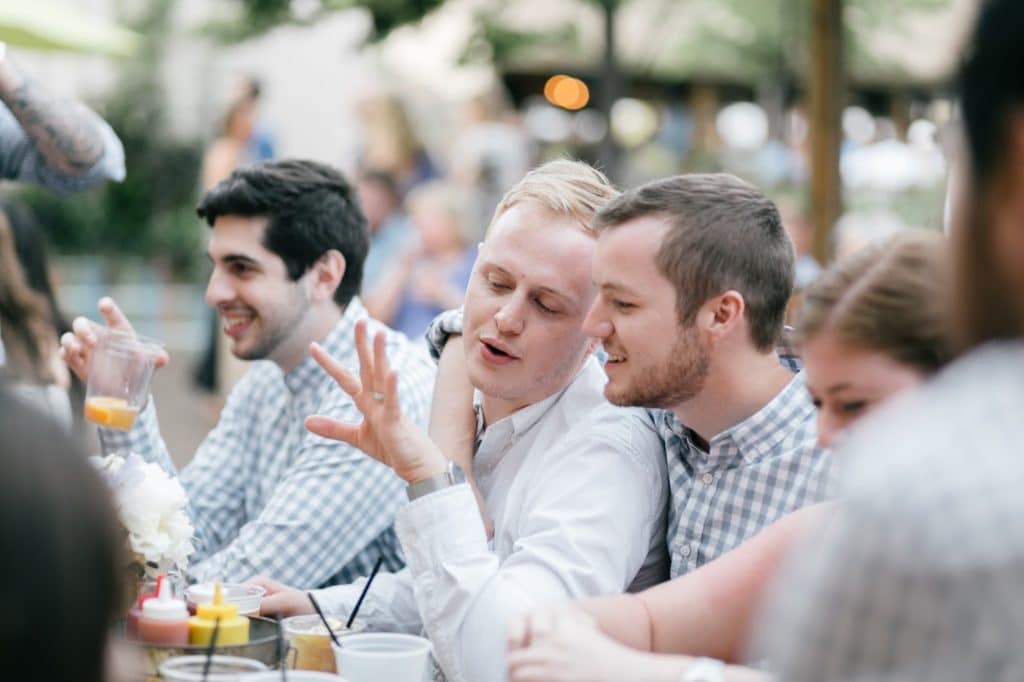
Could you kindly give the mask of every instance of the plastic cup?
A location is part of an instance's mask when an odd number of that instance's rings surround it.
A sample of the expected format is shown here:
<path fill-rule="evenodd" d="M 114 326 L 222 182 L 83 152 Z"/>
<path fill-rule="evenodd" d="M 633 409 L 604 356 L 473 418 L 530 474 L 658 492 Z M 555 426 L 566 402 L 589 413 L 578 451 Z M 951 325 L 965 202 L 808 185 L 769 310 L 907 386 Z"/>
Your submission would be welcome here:
<path fill-rule="evenodd" d="M 171 657 L 159 665 L 159 671 L 164 682 L 200 682 L 205 679 L 208 682 L 238 682 L 243 675 L 260 672 L 268 670 L 267 666 L 256 660 L 233 656 L 213 655 L 211 659 L 208 675 L 204 678 L 203 672 L 207 656 L 201 655 Z"/>
<path fill-rule="evenodd" d="M 392 633 L 367 633 L 350 635 L 342 641 L 342 646 L 332 645 L 336 659 L 338 672 L 348 682 L 379 682 L 383 680 L 390 682 L 422 682 L 426 679 L 432 646 L 428 639 L 412 635 Z"/>
<path fill-rule="evenodd" d="M 91 355 L 86 392 L 84 415 L 86 419 L 104 427 L 129 431 L 148 397 L 149 387 L 154 371 L 156 358 L 163 346 L 159 341 L 108 328 L 94 327 L 99 340 Z"/>
<path fill-rule="evenodd" d="M 284 633 L 289 645 L 289 652 L 287 658 L 289 669 L 336 673 L 336 662 L 332 648 L 332 640 L 319 616 L 315 615 L 304 615 L 285 618 L 282 622 Z M 340 620 L 328 617 L 327 621 L 335 635 L 340 638 L 360 632 L 365 628 L 365 622 L 356 620 L 351 628 L 347 628 Z"/>
<path fill-rule="evenodd" d="M 248 616 L 258 616 L 262 599 L 266 592 L 265 588 L 257 585 L 237 583 L 222 583 L 222 599 L 227 603 L 235 604 L 238 608 L 239 615 Z M 188 587 L 185 591 L 185 597 L 189 611 L 194 613 L 197 605 L 214 601 L 214 583 L 199 583 Z"/>

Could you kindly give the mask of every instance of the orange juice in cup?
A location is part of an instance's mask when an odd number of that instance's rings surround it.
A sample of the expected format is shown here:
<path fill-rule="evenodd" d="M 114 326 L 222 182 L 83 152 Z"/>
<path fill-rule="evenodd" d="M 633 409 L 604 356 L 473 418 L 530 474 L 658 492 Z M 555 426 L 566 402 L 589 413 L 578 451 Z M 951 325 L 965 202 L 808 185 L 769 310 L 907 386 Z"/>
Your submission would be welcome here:
<path fill-rule="evenodd" d="M 86 419 L 98 425 L 121 430 L 130 430 L 138 414 L 138 408 L 129 406 L 128 402 L 124 399 L 104 396 L 92 396 L 86 400 L 84 407 L 84 415 Z"/>
<path fill-rule="evenodd" d="M 156 358 L 163 345 L 157 341 L 138 336 L 133 333 L 106 328 L 96 328 L 98 341 L 92 353 L 90 362 L 84 410 L 84 418 L 100 426 L 122 430 L 130 430 L 148 397 L 150 383 L 155 367 Z"/>

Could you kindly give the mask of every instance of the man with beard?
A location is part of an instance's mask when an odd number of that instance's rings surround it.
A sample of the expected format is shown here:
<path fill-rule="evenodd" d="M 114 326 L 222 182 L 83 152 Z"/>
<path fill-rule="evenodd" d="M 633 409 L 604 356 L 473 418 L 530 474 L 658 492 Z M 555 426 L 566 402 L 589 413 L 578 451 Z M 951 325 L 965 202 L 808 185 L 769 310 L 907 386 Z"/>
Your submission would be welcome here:
<path fill-rule="evenodd" d="M 783 321 L 794 278 L 794 251 L 774 204 L 757 189 L 729 174 L 692 174 L 658 180 L 628 191 L 605 206 L 596 217 L 598 240 L 592 269 L 599 294 L 583 326 L 588 333 L 601 339 L 607 355 L 605 397 L 614 404 L 652 407 L 665 445 L 672 499 L 667 536 L 673 577 L 692 570 L 726 552 L 788 512 L 825 498 L 829 476 L 829 457 L 816 443 L 815 409 L 805 389 L 803 375 L 780 363 L 777 347 L 783 332 Z"/>
<path fill-rule="evenodd" d="M 202 197 L 197 210 L 212 228 L 207 250 L 214 267 L 206 291 L 206 302 L 219 310 L 235 357 L 257 361 L 229 395 L 219 421 L 180 474 L 196 531 L 190 576 L 197 580 L 240 581 L 256 573 L 270 574 L 306 588 L 348 582 L 368 572 L 380 556 L 390 570 L 403 565 L 392 525 L 395 513 L 405 500 L 404 484 L 392 471 L 347 445 L 313 436 L 302 426 L 305 415 L 316 412 L 351 421 L 359 415 L 354 403 L 306 352 L 312 342 L 320 342 L 346 367 L 358 368 L 352 329 L 368 316 L 358 297 L 367 247 L 366 221 L 349 184 L 339 172 L 317 162 L 295 160 L 258 164 L 238 170 Z M 426 423 L 434 374 L 433 364 L 402 335 L 388 333 L 388 353 L 401 372 L 402 407 L 414 423 Z M 128 432 L 99 428 L 104 452 L 133 451 L 176 472 L 160 435 L 152 399 Z M 101 330 L 79 317 L 62 340 L 62 353 L 70 367 L 86 381 L 90 355 Z M 110 298 L 100 300 L 99 309 L 110 328 L 131 331 L 131 325 Z M 370 320 L 371 331 L 385 328 Z"/>

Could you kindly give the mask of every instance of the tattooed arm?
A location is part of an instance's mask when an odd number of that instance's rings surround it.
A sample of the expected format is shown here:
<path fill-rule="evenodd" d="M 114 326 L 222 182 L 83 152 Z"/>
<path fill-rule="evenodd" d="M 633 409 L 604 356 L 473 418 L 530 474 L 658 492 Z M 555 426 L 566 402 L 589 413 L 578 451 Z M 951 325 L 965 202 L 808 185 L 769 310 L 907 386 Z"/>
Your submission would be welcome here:
<path fill-rule="evenodd" d="M 106 178 L 121 180 L 124 174 L 123 148 L 113 131 L 93 112 L 77 101 L 56 97 L 24 74 L 5 57 L 0 56 L 0 97 L 7 110 L 0 109 L 0 175 L 14 179 L 33 181 L 60 192 L 69 192 L 84 189 Z"/>

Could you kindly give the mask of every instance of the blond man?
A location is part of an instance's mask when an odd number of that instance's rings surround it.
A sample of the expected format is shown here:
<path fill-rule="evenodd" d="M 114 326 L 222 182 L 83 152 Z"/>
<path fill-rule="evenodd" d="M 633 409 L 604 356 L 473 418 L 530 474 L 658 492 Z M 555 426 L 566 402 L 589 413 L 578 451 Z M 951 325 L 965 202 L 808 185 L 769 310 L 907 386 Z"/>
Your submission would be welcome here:
<path fill-rule="evenodd" d="M 582 596 L 623 592 L 660 581 L 668 572 L 663 537 L 667 496 L 665 463 L 658 435 L 645 411 L 610 406 L 603 398 L 604 373 L 592 354 L 597 342 L 582 331 L 582 322 L 596 295 L 590 267 L 596 241 L 591 225 L 595 212 L 616 194 L 603 175 L 585 164 L 564 161 L 547 164 L 529 173 L 499 204 L 473 270 L 465 301 L 464 355 L 477 406 L 476 452 L 467 467 L 479 486 L 484 514 L 494 521 L 494 540 L 490 543 L 470 486 L 452 479 L 445 454 L 400 415 L 382 351 L 371 350 L 365 334 L 361 340 L 361 379 L 354 378 L 323 353 L 317 359 L 359 403 L 365 420 L 357 426 L 317 417 L 306 422 L 312 431 L 353 444 L 392 467 L 409 485 L 410 504 L 399 512 L 395 526 L 409 565 L 404 572 L 378 577 L 360 612 L 373 628 L 425 632 L 432 640 L 437 659 L 448 680 L 480 682 L 505 679 L 505 628 L 508 617 L 525 610 Z M 270 590 L 263 612 L 303 613 L 310 610 L 304 594 L 263 580 Z M 329 611 L 344 616 L 354 606 L 361 583 L 315 593 Z"/>

